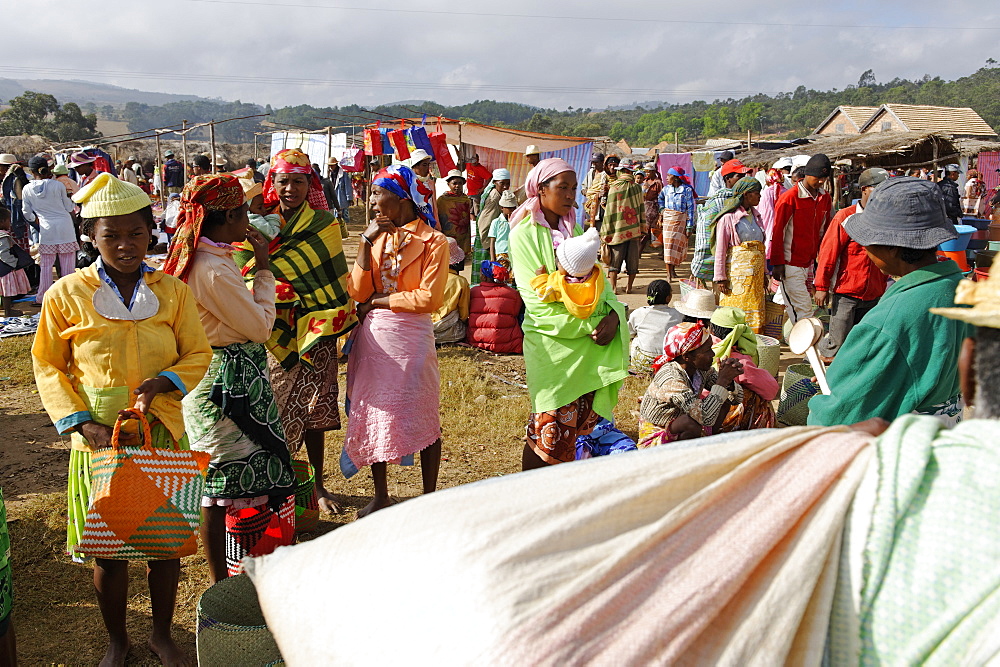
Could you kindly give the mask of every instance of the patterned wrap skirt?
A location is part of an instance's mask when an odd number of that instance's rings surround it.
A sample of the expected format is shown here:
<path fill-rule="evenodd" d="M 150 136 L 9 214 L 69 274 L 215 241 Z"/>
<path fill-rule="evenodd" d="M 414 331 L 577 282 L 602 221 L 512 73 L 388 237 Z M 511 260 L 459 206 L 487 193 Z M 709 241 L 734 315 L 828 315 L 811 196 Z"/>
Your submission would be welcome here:
<path fill-rule="evenodd" d="M 206 481 L 205 496 L 212 499 L 256 499 L 262 496 L 285 498 L 294 493 L 295 479 L 268 373 L 267 353 L 260 343 L 236 344 L 213 350 L 213 357 L 205 377 L 182 401 L 185 426 L 191 449 L 211 454 Z"/>
<path fill-rule="evenodd" d="M 577 460 L 577 437 L 591 433 L 602 417 L 593 410 L 595 392 L 589 392 L 568 404 L 552 411 L 532 413 L 529 417 L 526 429 L 526 443 L 543 461 L 549 464 L 563 463 Z"/>
<path fill-rule="evenodd" d="M 686 258 L 688 247 L 687 222 L 687 214 L 683 212 L 669 209 L 664 209 L 662 213 L 662 233 L 665 263 L 674 266 L 680 265 Z"/>
<path fill-rule="evenodd" d="M 738 246 L 734 246 L 729 249 L 727 257 L 727 272 L 729 284 L 729 294 L 720 295 L 719 305 L 741 308 L 746 315 L 746 322 L 756 334 L 762 333 L 766 318 L 765 307 L 765 297 L 766 263 L 763 243 L 756 241 L 749 241 Z"/>
<path fill-rule="evenodd" d="M 274 396 L 279 408 L 281 423 L 289 451 L 294 454 L 302 447 L 306 430 L 321 431 L 337 430 L 341 426 L 338 399 L 338 356 L 336 339 L 326 338 L 316 343 L 309 352 L 312 367 L 299 363 L 290 371 L 284 370 L 272 355 L 268 355 L 268 363 Z"/>
<path fill-rule="evenodd" d="M 13 588 L 10 558 L 10 541 L 7 526 L 6 512 L 2 494 L 0 489 L 0 637 L 6 634 L 9 624 L 13 601 Z"/>

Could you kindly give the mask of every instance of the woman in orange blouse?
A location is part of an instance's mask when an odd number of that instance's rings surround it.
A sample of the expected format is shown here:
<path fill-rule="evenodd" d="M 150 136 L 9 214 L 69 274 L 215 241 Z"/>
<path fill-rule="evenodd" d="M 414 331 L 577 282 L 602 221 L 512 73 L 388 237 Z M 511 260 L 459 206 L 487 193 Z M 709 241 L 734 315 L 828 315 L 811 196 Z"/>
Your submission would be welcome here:
<path fill-rule="evenodd" d="M 373 180 L 371 200 L 377 216 L 361 236 L 361 246 L 348 281 L 348 292 L 356 302 L 361 324 L 353 335 L 348 365 L 347 390 L 348 429 L 340 463 L 345 477 L 350 477 L 362 467 L 371 465 L 375 491 L 373 501 L 358 513 L 359 518 L 389 505 L 386 463 L 413 464 L 413 453 L 420 452 L 424 494 L 436 489 L 441 450 L 439 411 L 439 377 L 431 314 L 442 305 L 448 273 L 448 244 L 445 236 L 431 227 L 415 203 L 417 182 L 411 169 L 397 164 L 380 171 Z"/>

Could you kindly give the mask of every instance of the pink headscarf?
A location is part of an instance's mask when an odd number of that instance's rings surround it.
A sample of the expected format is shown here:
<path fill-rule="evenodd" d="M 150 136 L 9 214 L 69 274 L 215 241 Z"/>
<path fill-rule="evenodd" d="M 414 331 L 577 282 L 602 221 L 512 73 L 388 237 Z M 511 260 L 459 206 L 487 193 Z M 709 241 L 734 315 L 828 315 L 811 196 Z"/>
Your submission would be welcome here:
<path fill-rule="evenodd" d="M 538 224 L 544 224 L 544 218 L 541 208 L 538 192 L 540 184 L 562 173 L 574 170 L 567 162 L 560 158 L 549 158 L 540 161 L 528 174 L 525 188 L 528 198 L 511 215 L 509 222 L 512 229 L 521 221 L 530 217 Z M 575 208 L 562 217 L 559 223 L 559 230 L 566 239 L 571 237 L 576 223 Z"/>

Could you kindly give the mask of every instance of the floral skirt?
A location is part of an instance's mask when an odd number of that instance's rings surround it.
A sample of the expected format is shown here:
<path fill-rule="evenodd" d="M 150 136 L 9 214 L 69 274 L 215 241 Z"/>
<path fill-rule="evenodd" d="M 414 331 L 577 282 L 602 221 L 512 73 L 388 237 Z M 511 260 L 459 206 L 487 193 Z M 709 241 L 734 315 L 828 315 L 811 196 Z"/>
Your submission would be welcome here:
<path fill-rule="evenodd" d="M 663 427 L 658 426 L 640 418 L 639 423 L 639 440 L 637 444 L 637 448 L 647 448 L 662 445 L 677 440 L 677 435 L 669 431 L 670 423 Z"/>
<path fill-rule="evenodd" d="M 741 245 L 729 248 L 727 260 L 727 271 L 730 293 L 721 295 L 719 302 L 720 306 L 738 307 L 744 311 L 747 323 L 755 333 L 761 333 L 765 322 L 765 292 L 766 266 L 763 243 L 756 241 L 749 241 Z"/>
<path fill-rule="evenodd" d="M 577 436 L 590 434 L 601 418 L 593 409 L 595 392 L 589 392 L 568 404 L 555 410 L 536 413 L 532 413 L 529 417 L 526 429 L 526 443 L 542 460 L 549 464 L 563 463 L 576 460 Z"/>
<path fill-rule="evenodd" d="M 775 427 L 776 422 L 776 416 L 774 408 L 771 402 L 765 400 L 753 391 L 744 388 L 744 399 L 741 404 L 732 407 L 720 428 L 718 432 L 742 431 Z"/>

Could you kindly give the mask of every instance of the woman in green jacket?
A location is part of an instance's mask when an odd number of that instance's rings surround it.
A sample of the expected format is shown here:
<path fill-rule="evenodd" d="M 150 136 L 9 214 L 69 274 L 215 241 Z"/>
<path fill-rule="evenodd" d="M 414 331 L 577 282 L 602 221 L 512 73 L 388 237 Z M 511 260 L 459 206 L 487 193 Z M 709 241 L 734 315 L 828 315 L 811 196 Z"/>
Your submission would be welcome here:
<path fill-rule="evenodd" d="M 557 157 L 540 161 L 528 175 L 526 186 L 528 200 L 511 215 L 509 243 L 510 257 L 517 285 L 525 304 L 523 347 L 532 411 L 528 422 L 522 468 L 528 469 L 575 460 L 576 436 L 588 434 L 601 417 L 612 420 L 619 389 L 628 372 L 629 355 L 627 326 L 624 306 L 617 299 L 607 283 L 593 314 L 584 320 L 571 315 L 561 301 L 543 303 L 529 284 L 540 267 L 548 272 L 556 269 L 555 249 L 562 241 L 583 232 L 575 220 L 576 175 L 569 164 Z"/>
<path fill-rule="evenodd" d="M 810 402 L 809 425 L 850 424 L 878 416 L 890 421 L 905 413 L 933 414 L 952 426 L 961 419 L 963 405 L 956 365 L 964 339 L 974 334 L 970 326 L 963 322 L 930 315 L 928 308 L 952 308 L 957 283 L 963 278 L 958 265 L 952 261 L 937 262 L 936 249 L 939 244 L 958 237 L 953 225 L 945 216 L 942 194 L 934 184 L 917 178 L 891 178 L 873 190 L 867 208 L 844 221 L 843 228 L 853 240 L 864 246 L 869 257 L 882 272 L 897 279 L 880 301 L 850 333 L 829 370 L 830 395 L 815 396 Z"/>

